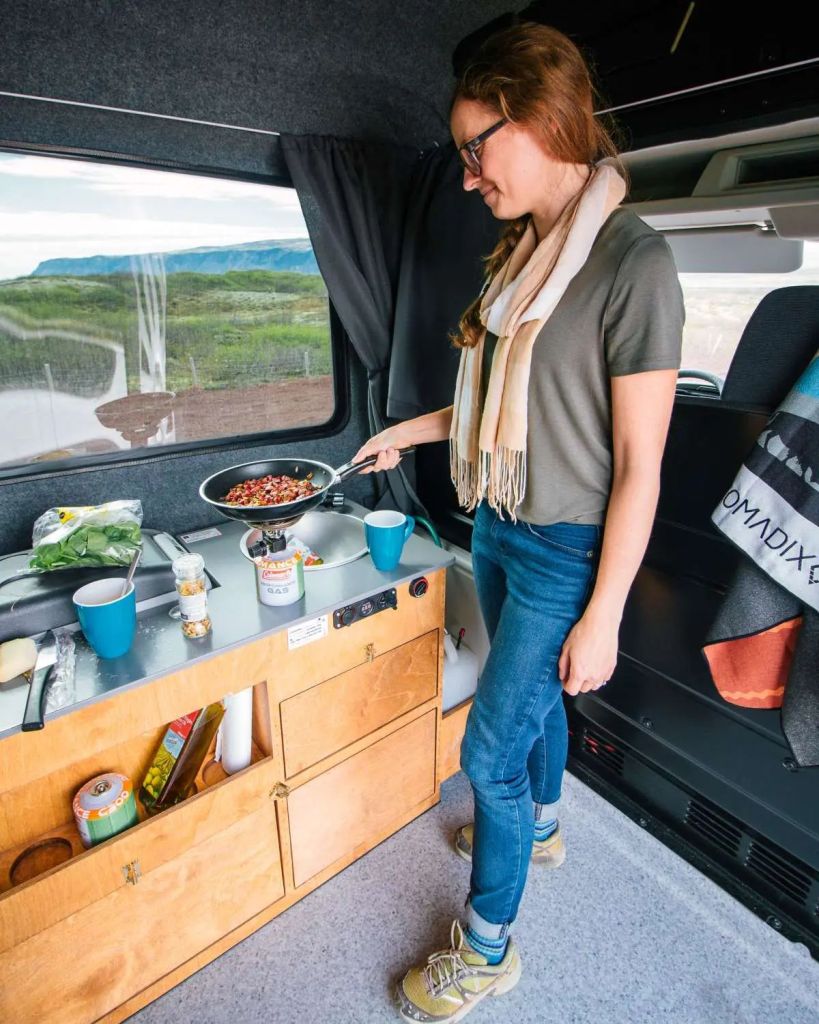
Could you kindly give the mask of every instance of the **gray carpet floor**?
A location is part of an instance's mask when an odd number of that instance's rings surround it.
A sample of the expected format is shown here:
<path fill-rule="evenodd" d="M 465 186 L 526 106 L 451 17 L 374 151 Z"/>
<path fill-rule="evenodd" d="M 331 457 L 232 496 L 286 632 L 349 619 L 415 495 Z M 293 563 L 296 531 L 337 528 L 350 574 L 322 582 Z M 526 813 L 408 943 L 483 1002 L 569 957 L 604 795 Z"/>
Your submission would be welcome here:
<path fill-rule="evenodd" d="M 471 1024 L 660 1024 L 817 1024 L 819 1020 L 819 968 L 804 946 L 788 942 L 722 890 L 571 775 L 566 774 L 561 819 L 569 855 L 560 870 L 531 870 L 514 933 L 523 959 L 523 978 L 513 992 L 481 1003 L 468 1018 Z M 138 1024 L 182 1023 L 371 1024 L 399 1020 L 391 997 L 395 983 L 408 967 L 448 941 L 451 919 L 461 911 L 469 882 L 469 865 L 450 852 L 452 829 L 471 818 L 471 789 L 460 773 L 442 786 L 442 802 L 243 942 L 130 1019 Z"/>

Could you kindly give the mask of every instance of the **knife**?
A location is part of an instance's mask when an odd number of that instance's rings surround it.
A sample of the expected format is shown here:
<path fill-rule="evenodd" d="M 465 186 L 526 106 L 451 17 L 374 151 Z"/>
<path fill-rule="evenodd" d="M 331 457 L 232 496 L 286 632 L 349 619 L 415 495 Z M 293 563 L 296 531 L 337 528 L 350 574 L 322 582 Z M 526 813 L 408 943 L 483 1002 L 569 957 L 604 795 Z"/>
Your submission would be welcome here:
<path fill-rule="evenodd" d="M 34 668 L 22 674 L 29 681 L 30 686 L 22 726 L 22 731 L 32 731 L 42 729 L 44 725 L 44 713 L 49 679 L 57 657 L 57 645 L 53 632 L 49 631 L 43 644 L 38 650 L 37 658 Z"/>

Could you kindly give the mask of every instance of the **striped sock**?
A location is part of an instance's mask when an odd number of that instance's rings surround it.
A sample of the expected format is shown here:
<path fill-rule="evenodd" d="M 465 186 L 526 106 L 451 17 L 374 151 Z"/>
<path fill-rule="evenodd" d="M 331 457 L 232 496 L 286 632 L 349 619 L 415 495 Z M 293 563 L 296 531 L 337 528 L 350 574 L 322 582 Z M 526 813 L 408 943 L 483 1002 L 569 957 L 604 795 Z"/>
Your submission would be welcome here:
<path fill-rule="evenodd" d="M 535 821 L 534 826 L 534 838 L 536 842 L 542 842 L 549 838 L 557 829 L 558 823 L 557 818 L 543 821 Z"/>
<path fill-rule="evenodd" d="M 502 961 L 505 955 L 508 941 L 508 936 L 496 939 L 489 939 L 477 934 L 469 925 L 463 929 L 466 942 L 473 950 L 485 958 L 490 965 L 497 965 Z"/>

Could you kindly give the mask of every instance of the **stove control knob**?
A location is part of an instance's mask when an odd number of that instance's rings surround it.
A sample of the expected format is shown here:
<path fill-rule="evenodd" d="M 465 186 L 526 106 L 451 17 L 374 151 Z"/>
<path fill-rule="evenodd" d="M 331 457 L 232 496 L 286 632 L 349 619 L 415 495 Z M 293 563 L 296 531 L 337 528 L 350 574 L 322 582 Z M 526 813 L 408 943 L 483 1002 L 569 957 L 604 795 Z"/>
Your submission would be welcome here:
<path fill-rule="evenodd" d="M 409 590 L 410 596 L 418 598 L 423 596 L 427 593 L 429 585 L 428 580 L 424 577 L 418 577 L 409 583 Z"/>

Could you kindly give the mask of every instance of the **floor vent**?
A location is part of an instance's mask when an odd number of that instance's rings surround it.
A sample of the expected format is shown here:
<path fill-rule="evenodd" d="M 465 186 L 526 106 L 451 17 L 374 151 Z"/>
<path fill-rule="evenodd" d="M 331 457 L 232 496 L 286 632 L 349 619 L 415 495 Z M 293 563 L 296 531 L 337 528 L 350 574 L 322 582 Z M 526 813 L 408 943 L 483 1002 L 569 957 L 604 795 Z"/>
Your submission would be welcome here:
<path fill-rule="evenodd" d="M 697 799 L 690 799 L 685 816 L 685 824 L 713 844 L 735 858 L 738 854 L 743 833 L 740 824 L 731 816 L 724 813 L 714 806 Z"/>
<path fill-rule="evenodd" d="M 582 746 L 583 752 L 595 759 L 601 766 L 618 775 L 623 775 L 624 763 L 624 751 L 601 733 L 586 726 L 583 731 L 583 737 Z"/>
<path fill-rule="evenodd" d="M 755 839 L 751 842 L 745 866 L 777 891 L 789 896 L 794 901 L 804 904 L 807 900 L 814 880 L 805 865 L 761 840 Z"/>

